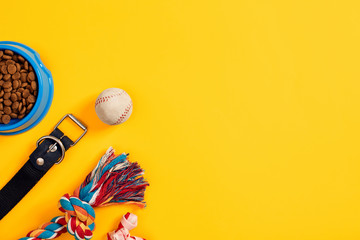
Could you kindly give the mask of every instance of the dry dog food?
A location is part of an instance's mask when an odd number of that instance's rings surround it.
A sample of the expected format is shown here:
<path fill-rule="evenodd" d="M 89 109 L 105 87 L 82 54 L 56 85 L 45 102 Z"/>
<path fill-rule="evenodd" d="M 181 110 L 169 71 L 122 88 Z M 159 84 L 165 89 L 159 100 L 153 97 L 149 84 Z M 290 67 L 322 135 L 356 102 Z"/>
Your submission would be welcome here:
<path fill-rule="evenodd" d="M 10 50 L 0 50 L 0 123 L 7 124 L 9 123 L 11 119 L 22 119 L 29 113 L 35 104 L 38 92 L 36 75 L 32 67 L 26 59 Z"/>

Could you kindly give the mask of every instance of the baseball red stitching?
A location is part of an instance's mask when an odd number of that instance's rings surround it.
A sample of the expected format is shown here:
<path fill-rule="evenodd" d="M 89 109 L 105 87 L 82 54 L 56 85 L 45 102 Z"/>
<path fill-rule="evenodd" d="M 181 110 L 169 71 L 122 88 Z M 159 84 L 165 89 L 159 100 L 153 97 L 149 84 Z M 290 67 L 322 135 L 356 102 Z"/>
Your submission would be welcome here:
<path fill-rule="evenodd" d="M 126 92 L 123 90 L 119 93 L 118 93 L 107 96 L 99 98 L 96 100 L 95 107 L 99 104 L 105 102 L 106 102 L 111 98 L 118 96 L 120 96 Z"/>
<path fill-rule="evenodd" d="M 132 103 L 130 103 L 125 109 L 123 113 L 116 122 L 111 125 L 116 125 L 123 121 L 125 117 L 126 117 L 130 110 L 132 106 Z"/>

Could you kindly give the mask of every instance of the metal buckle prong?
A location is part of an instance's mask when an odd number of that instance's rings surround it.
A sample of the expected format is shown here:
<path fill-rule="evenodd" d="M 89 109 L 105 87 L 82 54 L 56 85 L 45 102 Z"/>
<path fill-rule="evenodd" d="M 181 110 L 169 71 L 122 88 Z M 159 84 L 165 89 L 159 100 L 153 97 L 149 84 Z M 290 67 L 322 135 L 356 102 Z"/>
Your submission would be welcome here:
<path fill-rule="evenodd" d="M 49 151 L 51 151 L 51 148 L 57 144 L 60 146 L 62 153 L 61 157 L 57 160 L 56 164 L 62 163 L 60 162 L 64 159 L 66 150 L 65 149 L 65 148 L 63 144 L 60 140 L 60 139 L 57 138 L 53 136 L 49 135 L 46 136 L 44 136 L 40 138 L 37 142 L 37 147 L 39 146 L 42 140 L 47 139 L 51 139 L 55 141 L 56 143 L 51 146 L 50 145 Z"/>
<path fill-rule="evenodd" d="M 57 147 L 55 146 L 58 144 L 60 146 L 62 153 L 61 157 L 57 160 L 56 164 L 59 164 L 64 159 L 66 150 L 65 147 L 61 141 L 61 138 L 63 138 L 65 135 L 59 139 L 53 136 L 49 135 L 48 135 L 40 138 L 37 142 L 37 146 L 39 146 L 42 140 L 43 141 L 45 139 L 51 139 L 55 141 L 55 143 L 51 145 L 50 146 L 47 152 L 51 151 L 52 152 L 56 151 Z M 87 127 L 83 124 L 71 114 L 66 114 L 56 125 L 53 130 L 57 129 L 60 124 L 64 121 L 66 117 L 68 117 L 80 127 L 84 131 L 81 135 L 74 143 L 70 145 L 71 147 L 78 143 L 86 133 L 87 131 Z"/>

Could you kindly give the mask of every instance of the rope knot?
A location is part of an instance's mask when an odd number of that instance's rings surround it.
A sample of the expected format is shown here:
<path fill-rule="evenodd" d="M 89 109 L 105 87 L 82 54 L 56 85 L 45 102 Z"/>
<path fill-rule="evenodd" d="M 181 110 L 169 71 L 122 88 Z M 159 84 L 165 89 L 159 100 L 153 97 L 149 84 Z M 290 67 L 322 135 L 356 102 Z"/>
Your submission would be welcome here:
<path fill-rule="evenodd" d="M 59 200 L 59 210 L 65 213 L 65 220 L 67 223 L 67 230 L 70 234 L 74 236 L 76 240 L 87 240 L 91 239 L 93 235 L 92 231 L 94 230 L 95 226 L 94 220 L 95 218 L 95 214 L 94 210 L 88 203 L 83 201 L 76 197 L 66 194 Z"/>
<path fill-rule="evenodd" d="M 123 216 L 117 230 L 112 232 L 108 233 L 107 238 L 108 236 L 108 240 L 145 240 L 145 239 L 133 236 L 131 236 L 129 232 L 137 226 L 137 216 L 131 213 L 127 213 L 127 214 Z"/>

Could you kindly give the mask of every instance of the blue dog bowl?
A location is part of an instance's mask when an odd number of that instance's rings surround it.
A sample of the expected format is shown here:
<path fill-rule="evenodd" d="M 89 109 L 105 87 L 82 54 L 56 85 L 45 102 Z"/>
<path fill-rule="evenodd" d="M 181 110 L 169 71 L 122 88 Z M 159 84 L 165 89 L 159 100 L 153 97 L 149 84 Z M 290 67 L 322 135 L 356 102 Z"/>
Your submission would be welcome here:
<path fill-rule="evenodd" d="M 0 124 L 0 135 L 12 135 L 21 133 L 27 131 L 35 126 L 44 118 L 48 111 L 52 102 L 54 89 L 53 85 L 53 81 L 51 73 L 44 65 L 41 60 L 39 54 L 32 49 L 25 45 L 16 42 L 6 41 L 0 41 L 0 50 L 4 50 L 8 49 L 24 57 L 30 64 L 33 68 L 38 80 L 38 95 L 34 106 L 30 112 L 21 120 L 17 119 L 12 119 L 9 124 Z"/>

